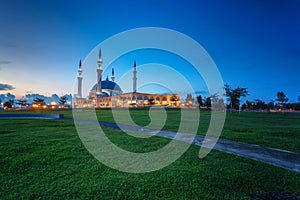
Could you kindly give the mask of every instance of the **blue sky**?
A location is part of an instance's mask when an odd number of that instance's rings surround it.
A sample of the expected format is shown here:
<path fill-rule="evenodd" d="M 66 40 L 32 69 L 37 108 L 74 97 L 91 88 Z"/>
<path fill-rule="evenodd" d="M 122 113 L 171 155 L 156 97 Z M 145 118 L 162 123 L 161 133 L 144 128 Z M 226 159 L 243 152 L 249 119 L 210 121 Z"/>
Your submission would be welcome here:
<path fill-rule="evenodd" d="M 142 27 L 162 27 L 172 29 L 183 33 L 194 39 L 206 49 L 216 64 L 225 82 L 234 87 L 240 86 L 248 88 L 250 95 L 249 100 L 258 98 L 268 101 L 276 98 L 276 91 L 284 91 L 291 101 L 296 101 L 300 88 L 300 1 L 280 0 L 251 0 L 175 1 L 167 0 L 163 1 L 155 0 L 108 1 L 34 0 L 0 0 L 0 84 L 7 84 L 16 88 L 8 91 L 0 90 L 1 94 L 10 92 L 20 97 L 29 91 L 46 95 L 72 93 L 78 65 L 79 59 L 84 59 L 92 49 L 105 39 L 125 30 Z M 147 57 L 129 55 L 127 61 L 123 59 L 125 70 L 118 70 L 118 60 L 114 63 L 116 70 L 116 79 L 120 78 L 123 72 L 130 70 L 133 56 L 141 64 L 148 62 Z M 200 82 L 197 89 L 197 80 L 193 80 L 197 91 L 205 90 Z M 182 67 L 181 73 L 189 77 L 189 72 Z M 172 60 L 165 62 L 172 64 Z M 183 86 L 181 91 L 186 91 Z M 95 60 L 95 71 L 97 66 Z"/>

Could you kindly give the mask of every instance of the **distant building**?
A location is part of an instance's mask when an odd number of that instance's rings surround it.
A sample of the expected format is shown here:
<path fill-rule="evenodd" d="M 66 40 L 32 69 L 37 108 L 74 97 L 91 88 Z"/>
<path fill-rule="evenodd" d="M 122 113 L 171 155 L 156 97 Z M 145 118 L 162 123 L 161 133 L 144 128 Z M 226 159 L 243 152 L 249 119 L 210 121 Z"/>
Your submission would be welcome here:
<path fill-rule="evenodd" d="M 138 107 L 157 106 L 161 106 L 180 107 L 180 94 L 157 94 L 141 93 L 137 92 L 137 76 L 136 61 L 134 61 L 133 70 L 133 88 L 132 92 L 124 93 L 121 88 L 118 84 L 114 82 L 115 78 L 114 73 L 114 68 L 112 68 L 112 73 L 111 80 L 109 80 L 108 75 L 105 80 L 102 80 L 102 75 L 103 71 L 102 66 L 102 59 L 101 50 L 100 48 L 99 53 L 97 73 L 97 82 L 92 87 L 87 98 L 82 98 L 82 65 L 81 60 L 79 64 L 78 74 L 77 78 L 78 82 L 77 94 L 73 97 L 73 106 L 76 108 L 100 108 L 123 107 Z"/>

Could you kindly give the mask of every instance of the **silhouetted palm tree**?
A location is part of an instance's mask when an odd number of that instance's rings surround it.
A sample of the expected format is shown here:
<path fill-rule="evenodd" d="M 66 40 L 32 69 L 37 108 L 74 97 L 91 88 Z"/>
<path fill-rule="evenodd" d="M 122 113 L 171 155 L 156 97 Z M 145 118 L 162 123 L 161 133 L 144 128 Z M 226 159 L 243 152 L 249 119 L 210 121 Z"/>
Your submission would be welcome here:
<path fill-rule="evenodd" d="M 61 96 L 59 102 L 61 105 L 64 105 L 67 101 L 68 100 L 66 96 Z"/>
<path fill-rule="evenodd" d="M 37 96 L 37 98 L 33 100 L 33 103 L 37 105 L 39 106 L 37 107 L 40 107 L 47 104 L 45 103 L 44 99 L 38 98 Z"/>
<path fill-rule="evenodd" d="M 15 104 L 21 105 L 23 107 L 27 107 L 28 105 L 27 100 L 17 100 L 19 101 Z"/>

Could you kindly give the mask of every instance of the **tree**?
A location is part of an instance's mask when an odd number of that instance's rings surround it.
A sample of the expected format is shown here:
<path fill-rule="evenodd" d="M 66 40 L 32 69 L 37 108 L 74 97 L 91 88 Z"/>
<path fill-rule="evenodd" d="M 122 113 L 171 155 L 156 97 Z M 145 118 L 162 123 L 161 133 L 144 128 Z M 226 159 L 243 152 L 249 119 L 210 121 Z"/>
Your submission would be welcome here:
<path fill-rule="evenodd" d="M 68 100 L 66 96 L 61 96 L 59 100 L 59 103 L 62 105 L 64 105 L 67 101 Z"/>
<path fill-rule="evenodd" d="M 209 97 L 207 97 L 204 103 L 204 106 L 208 107 L 206 108 L 211 108 L 211 104 L 212 106 L 211 102 L 211 98 Z"/>
<path fill-rule="evenodd" d="M 28 106 L 27 100 L 17 100 L 19 101 L 15 104 L 22 105 L 20 106 L 24 107 Z"/>
<path fill-rule="evenodd" d="M 216 94 L 212 94 L 210 97 L 211 103 L 214 109 L 219 110 L 224 110 L 226 106 L 224 102 L 224 99 L 220 98 L 219 97 L 218 93 L 214 93 Z"/>
<path fill-rule="evenodd" d="M 192 94 L 187 94 L 186 101 L 185 102 L 185 106 L 190 107 L 192 107 L 194 103 L 194 99 L 192 98 Z"/>
<path fill-rule="evenodd" d="M 285 103 L 289 100 L 284 93 L 285 92 L 279 91 L 281 92 L 277 92 L 277 96 L 276 101 L 278 101 L 278 103 L 280 107 L 280 108 L 284 107 Z"/>
<path fill-rule="evenodd" d="M 247 110 L 247 104 L 245 103 L 243 103 L 241 107 L 241 109 L 244 110 L 242 111 Z"/>
<path fill-rule="evenodd" d="M 300 96 L 298 96 L 298 102 L 300 102 Z"/>
<path fill-rule="evenodd" d="M 47 104 L 45 103 L 44 99 L 38 98 L 37 96 L 37 98 L 33 100 L 33 103 L 39 108 Z"/>
<path fill-rule="evenodd" d="M 203 106 L 203 102 L 202 97 L 200 94 L 198 97 L 197 95 L 197 100 L 199 108 Z"/>
<path fill-rule="evenodd" d="M 247 89 L 245 88 L 237 87 L 236 89 L 232 89 L 228 84 L 225 84 L 224 87 L 226 94 L 227 97 L 230 103 L 230 108 L 232 112 L 233 108 L 235 109 L 239 109 L 240 102 L 240 98 L 249 95 Z"/>
<path fill-rule="evenodd" d="M 12 108 L 12 104 L 11 101 L 8 101 L 3 104 L 4 109 L 11 109 Z"/>
<path fill-rule="evenodd" d="M 267 105 L 267 109 L 270 110 L 275 108 L 274 100 L 271 100 Z"/>
<path fill-rule="evenodd" d="M 255 106 L 255 110 L 263 110 L 267 108 L 267 104 L 261 100 L 259 99 L 255 99 L 255 103 L 256 101 Z"/>
<path fill-rule="evenodd" d="M 245 105 L 246 103 L 246 109 L 247 111 L 252 110 L 254 109 L 253 105 L 254 107 L 254 102 L 253 102 L 246 100 Z"/>

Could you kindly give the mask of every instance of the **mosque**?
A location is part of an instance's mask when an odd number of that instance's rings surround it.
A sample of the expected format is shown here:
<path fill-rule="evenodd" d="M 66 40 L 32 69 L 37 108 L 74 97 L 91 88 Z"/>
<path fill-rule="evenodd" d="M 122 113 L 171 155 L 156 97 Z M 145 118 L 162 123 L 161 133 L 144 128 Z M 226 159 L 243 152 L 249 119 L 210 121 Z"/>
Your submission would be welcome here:
<path fill-rule="evenodd" d="M 102 75 L 103 71 L 102 66 L 102 59 L 101 48 L 99 51 L 97 74 L 97 79 L 96 83 L 92 87 L 87 98 L 82 97 L 82 82 L 83 78 L 82 73 L 83 73 L 81 60 L 80 59 L 77 80 L 77 94 L 74 95 L 73 102 L 73 106 L 76 108 L 101 108 L 124 107 L 140 107 L 159 106 L 180 107 L 180 95 L 176 94 L 157 94 L 143 93 L 137 92 L 137 78 L 136 76 L 137 72 L 136 61 L 134 61 L 133 70 L 133 88 L 132 92 L 123 93 L 121 87 L 115 82 L 114 69 L 112 66 L 112 73 L 111 80 L 109 80 L 108 75 L 105 80 L 102 80 Z"/>

